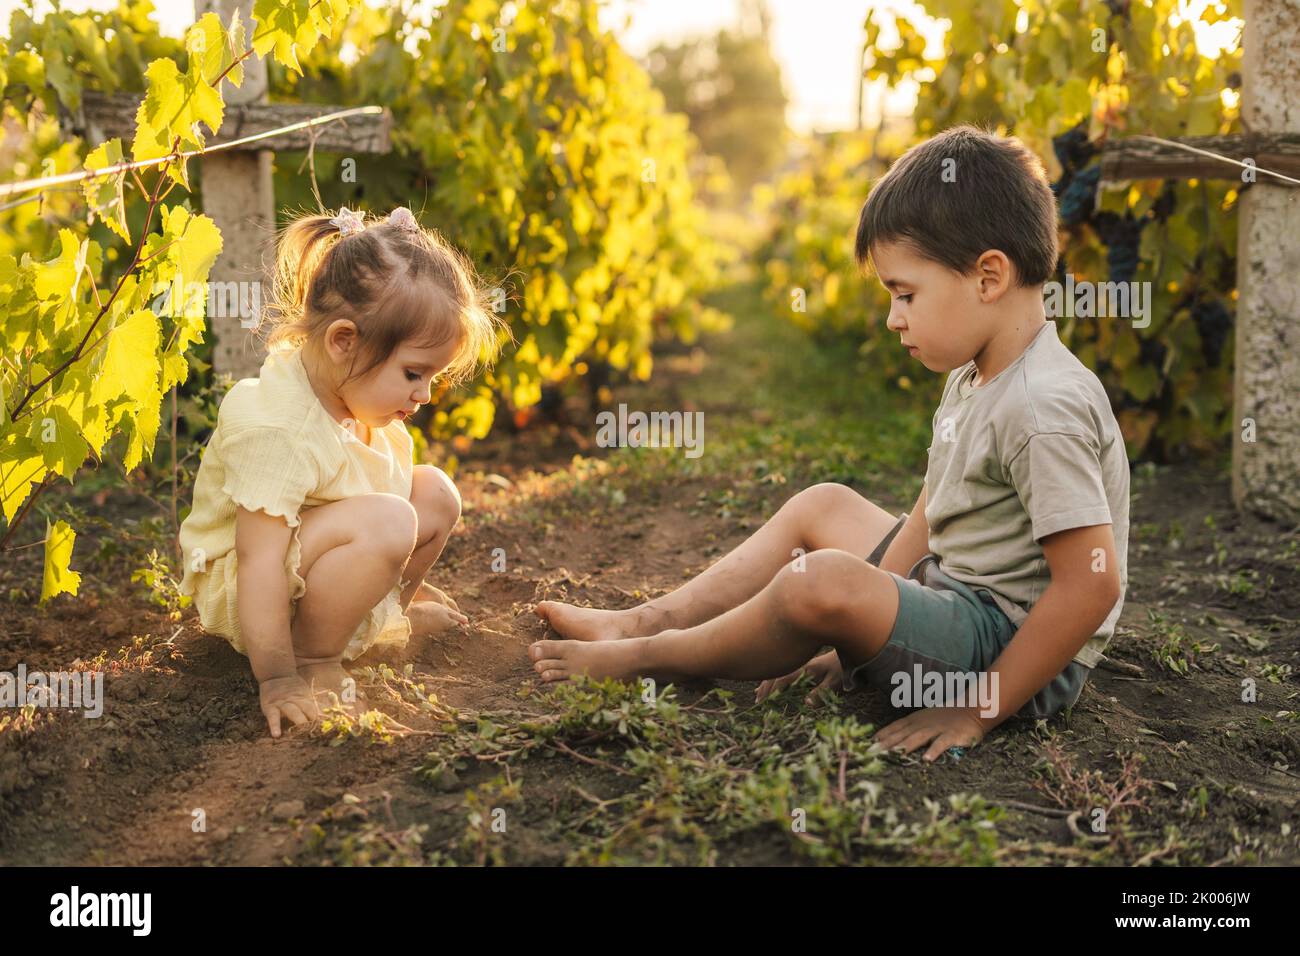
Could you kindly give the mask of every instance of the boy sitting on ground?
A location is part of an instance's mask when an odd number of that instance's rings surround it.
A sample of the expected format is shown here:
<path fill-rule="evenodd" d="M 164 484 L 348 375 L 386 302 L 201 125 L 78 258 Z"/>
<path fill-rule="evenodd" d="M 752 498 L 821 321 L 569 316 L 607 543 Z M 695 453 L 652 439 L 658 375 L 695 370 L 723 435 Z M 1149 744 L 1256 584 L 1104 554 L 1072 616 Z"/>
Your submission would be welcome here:
<path fill-rule="evenodd" d="M 702 574 L 665 596 L 626 610 L 601 610 L 543 601 L 536 610 L 565 640 L 539 640 L 529 647 L 535 670 L 548 682 L 583 673 L 593 677 L 716 678 L 760 681 L 759 699 L 809 673 L 824 687 L 863 683 L 893 691 L 919 674 L 982 676 L 993 689 L 993 701 L 946 700 L 911 713 L 879 731 L 878 742 L 910 752 L 928 744 L 927 761 L 954 747 L 972 745 L 1009 716 L 1048 717 L 1074 704 L 1115 629 L 1127 583 L 1129 468 L 1123 439 L 1100 381 L 1060 341 L 1055 321 L 1046 320 L 1042 289 L 1058 263 L 1057 210 L 1041 163 L 1019 141 L 959 126 L 910 149 L 877 184 L 862 209 L 856 240 L 857 261 L 870 264 L 893 298 L 887 324 L 917 361 L 933 372 L 949 373 L 936 414 L 924 484 L 913 509 L 898 518 L 841 484 L 818 484 L 795 495 L 756 533 Z"/>

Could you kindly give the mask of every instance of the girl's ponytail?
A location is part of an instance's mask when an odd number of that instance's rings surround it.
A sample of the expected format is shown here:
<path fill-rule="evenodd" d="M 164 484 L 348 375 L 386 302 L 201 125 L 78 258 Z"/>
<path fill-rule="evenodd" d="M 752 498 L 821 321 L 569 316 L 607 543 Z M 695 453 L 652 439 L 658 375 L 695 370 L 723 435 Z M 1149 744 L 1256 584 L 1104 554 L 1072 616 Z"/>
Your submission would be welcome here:
<path fill-rule="evenodd" d="M 278 241 L 271 299 L 266 311 L 271 327 L 265 341 L 270 352 L 298 347 L 305 341 L 312 329 L 305 312 L 314 277 L 340 238 L 340 231 L 328 214 L 299 216 L 283 230 Z"/>

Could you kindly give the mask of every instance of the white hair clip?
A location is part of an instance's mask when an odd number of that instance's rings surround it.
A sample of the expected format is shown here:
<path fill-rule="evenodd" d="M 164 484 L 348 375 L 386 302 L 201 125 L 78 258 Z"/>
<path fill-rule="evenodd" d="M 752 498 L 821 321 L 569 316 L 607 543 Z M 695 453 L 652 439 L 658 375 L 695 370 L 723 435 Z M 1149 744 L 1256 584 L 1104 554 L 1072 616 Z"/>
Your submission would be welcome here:
<path fill-rule="evenodd" d="M 365 230 L 364 220 L 357 212 L 350 210 L 346 207 L 341 207 L 338 215 L 329 220 L 339 231 L 343 238 Z"/>
<path fill-rule="evenodd" d="M 415 218 L 410 210 L 405 207 L 398 207 L 393 209 L 388 218 L 389 223 L 404 231 L 413 232 L 419 232 L 420 228 Z"/>

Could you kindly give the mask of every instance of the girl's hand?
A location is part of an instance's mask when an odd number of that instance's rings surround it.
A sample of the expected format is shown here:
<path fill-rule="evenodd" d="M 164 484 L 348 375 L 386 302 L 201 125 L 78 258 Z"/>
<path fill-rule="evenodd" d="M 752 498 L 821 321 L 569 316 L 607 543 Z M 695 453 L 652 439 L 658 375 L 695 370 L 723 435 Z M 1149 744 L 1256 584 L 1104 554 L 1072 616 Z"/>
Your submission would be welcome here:
<path fill-rule="evenodd" d="M 295 726 L 311 723 L 319 718 L 319 711 L 310 686 L 297 674 L 284 677 L 270 678 L 261 682 L 259 694 L 262 712 L 266 716 L 272 738 L 281 737 L 281 723 L 282 717 L 293 722 Z"/>
<path fill-rule="evenodd" d="M 887 749 L 901 747 L 904 753 L 909 753 L 928 743 L 932 744 L 924 755 L 924 760 L 932 762 L 952 747 L 969 747 L 978 744 L 988 732 L 973 711 L 960 708 L 932 708 L 914 712 L 886 726 L 876 734 L 876 741 Z"/>
<path fill-rule="evenodd" d="M 825 689 L 833 689 L 842 683 L 843 676 L 842 667 L 838 655 L 834 650 L 813 659 L 797 670 L 781 678 L 765 680 L 757 688 L 755 702 L 760 702 L 773 693 L 782 690 L 794 683 L 805 674 L 809 674 L 820 681 L 806 699 L 806 703 L 813 703 Z"/>

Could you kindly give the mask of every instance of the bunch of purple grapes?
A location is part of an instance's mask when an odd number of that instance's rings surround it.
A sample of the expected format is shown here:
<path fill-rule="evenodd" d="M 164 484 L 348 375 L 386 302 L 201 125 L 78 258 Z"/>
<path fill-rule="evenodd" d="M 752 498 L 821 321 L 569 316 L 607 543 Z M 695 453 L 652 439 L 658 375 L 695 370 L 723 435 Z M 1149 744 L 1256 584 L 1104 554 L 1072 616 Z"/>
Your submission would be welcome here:
<path fill-rule="evenodd" d="M 1198 331 L 1207 363 L 1212 367 L 1217 367 L 1221 362 L 1224 347 L 1232 330 L 1233 317 L 1220 298 L 1198 297 L 1191 306 L 1191 314 Z"/>

